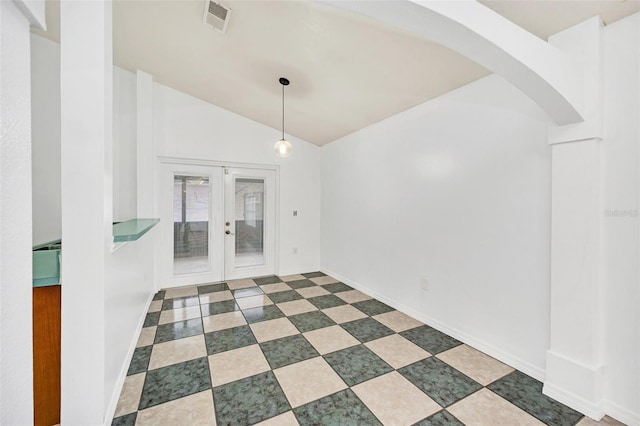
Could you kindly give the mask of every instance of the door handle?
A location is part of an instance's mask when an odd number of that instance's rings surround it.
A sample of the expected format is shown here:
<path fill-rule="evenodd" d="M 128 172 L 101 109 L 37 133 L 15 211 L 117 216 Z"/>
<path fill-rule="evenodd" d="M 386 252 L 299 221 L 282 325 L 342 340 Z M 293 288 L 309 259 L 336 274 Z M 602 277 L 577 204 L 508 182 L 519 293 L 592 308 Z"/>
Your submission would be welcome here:
<path fill-rule="evenodd" d="M 226 230 L 225 233 L 227 235 L 234 235 L 230 230 Z"/>

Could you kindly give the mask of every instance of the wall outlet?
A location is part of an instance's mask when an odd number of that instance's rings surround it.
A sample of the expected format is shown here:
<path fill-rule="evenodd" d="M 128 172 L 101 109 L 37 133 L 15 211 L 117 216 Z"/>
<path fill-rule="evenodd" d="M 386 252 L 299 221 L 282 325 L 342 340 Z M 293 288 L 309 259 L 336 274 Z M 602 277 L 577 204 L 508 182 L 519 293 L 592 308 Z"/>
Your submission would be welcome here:
<path fill-rule="evenodd" d="M 294 247 L 292 251 L 294 255 L 295 254 L 298 254 L 298 248 Z"/>
<path fill-rule="evenodd" d="M 428 291 L 428 282 L 427 278 L 422 278 L 420 282 L 421 286 L 421 289 L 425 291 Z"/>
<path fill-rule="evenodd" d="M 293 216 L 296 217 L 298 216 L 298 211 L 296 210 L 293 211 Z"/>

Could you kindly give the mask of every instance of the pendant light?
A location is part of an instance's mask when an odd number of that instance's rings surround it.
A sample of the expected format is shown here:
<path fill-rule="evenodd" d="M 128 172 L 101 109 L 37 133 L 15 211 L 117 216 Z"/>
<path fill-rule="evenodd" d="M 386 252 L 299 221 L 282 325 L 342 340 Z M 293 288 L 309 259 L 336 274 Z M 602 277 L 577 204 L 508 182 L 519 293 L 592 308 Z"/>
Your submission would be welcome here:
<path fill-rule="evenodd" d="M 286 140 L 284 136 L 285 129 L 285 125 L 284 112 L 285 114 L 284 105 L 284 88 L 291 82 L 286 78 L 282 77 L 278 79 L 282 87 L 282 139 L 276 142 L 274 146 L 274 150 L 279 157 L 283 158 L 287 157 L 290 153 L 292 148 L 291 143 Z"/>

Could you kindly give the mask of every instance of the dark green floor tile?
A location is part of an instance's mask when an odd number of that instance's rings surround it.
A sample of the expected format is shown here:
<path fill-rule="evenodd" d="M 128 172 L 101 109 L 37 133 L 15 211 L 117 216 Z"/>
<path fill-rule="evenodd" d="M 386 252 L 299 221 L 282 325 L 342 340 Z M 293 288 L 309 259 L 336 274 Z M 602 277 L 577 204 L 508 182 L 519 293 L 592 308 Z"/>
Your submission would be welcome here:
<path fill-rule="evenodd" d="M 152 301 L 163 300 L 165 295 L 165 291 L 163 289 L 162 291 L 158 291 L 154 296 Z"/>
<path fill-rule="evenodd" d="M 399 334 L 434 355 L 460 345 L 463 343 L 431 327 L 425 325 L 405 331 L 399 333 Z"/>
<path fill-rule="evenodd" d="M 198 296 L 189 296 L 187 297 L 181 297 L 170 299 L 164 299 L 162 306 L 162 310 L 167 310 L 183 308 L 191 306 L 195 306 L 199 305 L 200 301 Z"/>
<path fill-rule="evenodd" d="M 440 405 L 446 407 L 473 393 L 482 388 L 482 386 L 473 380 L 447 364 L 434 357 L 431 357 L 409 365 L 397 371 L 410 381 Z"/>
<path fill-rule="evenodd" d="M 374 353 L 363 345 L 359 345 L 324 355 L 324 358 L 348 385 L 352 386 L 389 372 L 393 371 L 393 368 L 380 358 Z"/>
<path fill-rule="evenodd" d="M 314 311 L 311 312 L 295 315 L 288 317 L 288 318 L 296 327 L 301 333 L 318 329 L 331 326 L 336 324 L 333 320 L 321 311 Z"/>
<path fill-rule="evenodd" d="M 284 366 L 319 356 L 318 352 L 315 349 L 302 335 L 296 335 L 261 343 L 259 344 L 272 369 L 276 369 Z"/>
<path fill-rule="evenodd" d="M 305 405 L 298 407 L 293 410 L 298 421 L 301 426 L 322 425 L 358 426 L 362 425 L 373 426 L 382 424 L 360 400 L 350 388 L 309 403 Z"/>
<path fill-rule="evenodd" d="M 325 309 L 333 307 L 340 306 L 346 304 L 346 302 L 331 293 L 330 295 L 327 295 L 309 298 L 307 300 L 319 309 Z"/>
<path fill-rule="evenodd" d="M 154 343 L 160 343 L 197 335 L 203 333 L 202 321 L 199 317 L 195 319 L 185 320 L 172 323 L 159 325 L 157 328 L 155 336 Z"/>
<path fill-rule="evenodd" d="M 353 288 L 343 283 L 339 282 L 322 286 L 324 289 L 332 293 L 334 293 L 346 291 L 353 290 Z"/>
<path fill-rule="evenodd" d="M 209 355 L 231 350 L 257 343 L 257 342 L 249 326 L 245 326 L 247 325 L 213 332 L 205 334 L 205 342 L 207 347 L 207 351 Z"/>
<path fill-rule="evenodd" d="M 307 279 L 302 279 L 304 280 L 300 280 L 288 282 L 287 281 L 287 285 L 293 289 L 297 289 L 311 287 L 318 285 Z"/>
<path fill-rule="evenodd" d="M 341 324 L 342 327 L 362 343 L 366 342 L 390 335 L 395 333 L 394 331 L 375 320 L 368 317 L 361 319 Z"/>
<path fill-rule="evenodd" d="M 197 287 L 198 291 L 198 294 L 204 294 L 228 290 L 228 287 L 226 283 L 217 283 L 213 284 L 209 284 L 200 286 Z"/>
<path fill-rule="evenodd" d="M 160 316 L 160 312 L 150 312 L 152 313 L 147 313 L 145 319 L 143 326 L 144 327 L 148 327 L 157 325 L 159 321 Z"/>
<path fill-rule="evenodd" d="M 354 303 L 352 305 L 363 312 L 370 316 L 372 316 L 392 311 L 395 309 L 379 301 L 374 299 L 373 299 L 363 301 Z"/>
<path fill-rule="evenodd" d="M 303 297 L 297 292 L 293 290 L 288 290 L 290 291 L 286 291 L 271 293 L 267 296 L 275 303 L 282 303 L 297 300 L 303 299 Z"/>
<path fill-rule="evenodd" d="M 415 424 L 414 426 L 466 426 L 451 414 L 445 410 L 442 410 Z"/>
<path fill-rule="evenodd" d="M 548 425 L 573 425 L 581 419 L 582 414 L 547 396 L 542 394 L 542 383 L 517 370 L 487 386 L 487 388 L 494 392 Z"/>
<path fill-rule="evenodd" d="M 269 371 L 213 388 L 213 392 L 217 422 L 218 425 L 247 425 L 254 424 L 278 415 L 290 410 L 289 403 L 273 373 Z"/>
<path fill-rule="evenodd" d="M 135 424 L 137 416 L 137 412 L 134 412 L 129 414 L 115 418 L 113 420 L 111 424 L 111 426 L 135 426 Z"/>
<path fill-rule="evenodd" d="M 265 293 L 260 288 L 256 286 L 257 287 L 252 287 L 234 290 L 232 290 L 232 293 L 235 298 L 249 297 L 252 296 L 261 295 Z"/>
<path fill-rule="evenodd" d="M 135 349 L 127 374 L 128 376 L 146 371 L 148 367 L 153 345 L 148 346 L 140 347 Z"/>
<path fill-rule="evenodd" d="M 282 312 L 277 306 L 273 305 L 264 306 L 248 309 L 242 311 L 245 318 L 248 323 L 254 323 L 273 319 L 280 318 L 285 316 Z"/>
<path fill-rule="evenodd" d="M 326 276 L 327 275 L 323 273 L 318 271 L 318 272 L 303 273 L 302 275 L 307 278 L 313 278 Z"/>
<path fill-rule="evenodd" d="M 203 317 L 236 311 L 239 311 L 240 309 L 233 299 L 224 301 L 217 302 L 201 305 L 201 311 Z"/>
<path fill-rule="evenodd" d="M 252 280 L 258 285 L 263 285 L 277 283 L 282 282 L 282 281 L 279 277 L 275 276 L 269 276 L 265 277 L 255 278 Z"/>
<path fill-rule="evenodd" d="M 139 406 L 139 410 L 197 393 L 211 388 L 210 375 L 208 361 L 206 357 L 188 361 L 148 371 L 146 375 L 140 402 Z"/>

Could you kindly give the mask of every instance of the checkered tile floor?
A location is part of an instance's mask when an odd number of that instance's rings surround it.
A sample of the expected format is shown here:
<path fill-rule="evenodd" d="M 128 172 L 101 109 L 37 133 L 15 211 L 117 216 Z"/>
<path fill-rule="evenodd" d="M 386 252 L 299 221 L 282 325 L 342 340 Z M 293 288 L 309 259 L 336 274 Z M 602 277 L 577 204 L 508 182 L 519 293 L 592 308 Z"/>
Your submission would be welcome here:
<path fill-rule="evenodd" d="M 579 413 L 543 395 L 541 383 L 454 339 L 320 272 L 284 277 L 265 277 L 166 290 L 157 293 L 151 305 L 133 357 L 112 425 L 380 425 L 559 425 L 592 424 Z"/>

